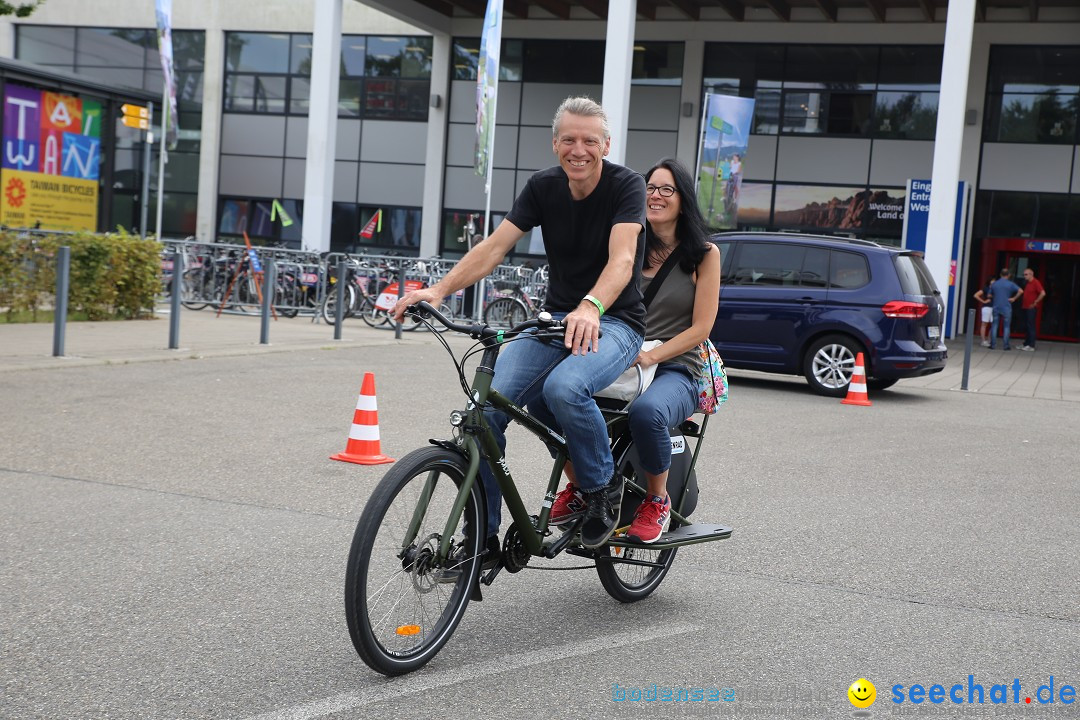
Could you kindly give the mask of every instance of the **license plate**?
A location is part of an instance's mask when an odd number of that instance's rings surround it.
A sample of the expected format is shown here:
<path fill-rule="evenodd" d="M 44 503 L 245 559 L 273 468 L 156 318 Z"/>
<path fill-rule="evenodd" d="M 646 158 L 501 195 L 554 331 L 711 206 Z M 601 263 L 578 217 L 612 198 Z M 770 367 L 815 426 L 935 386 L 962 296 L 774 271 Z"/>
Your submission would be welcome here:
<path fill-rule="evenodd" d="M 927 336 L 931 339 L 935 339 L 940 337 L 941 331 L 939 326 L 928 326 L 927 329 Z"/>

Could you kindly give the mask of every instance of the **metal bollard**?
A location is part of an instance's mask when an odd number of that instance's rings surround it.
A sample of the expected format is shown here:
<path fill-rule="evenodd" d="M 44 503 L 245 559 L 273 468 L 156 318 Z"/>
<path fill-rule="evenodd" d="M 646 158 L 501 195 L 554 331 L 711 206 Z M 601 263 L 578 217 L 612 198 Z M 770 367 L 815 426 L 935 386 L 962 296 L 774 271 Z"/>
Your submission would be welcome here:
<path fill-rule="evenodd" d="M 276 262 L 272 259 L 268 259 L 264 264 L 264 277 L 261 318 L 260 344 L 266 345 L 269 344 L 269 323 L 275 290 L 276 278 Z"/>
<path fill-rule="evenodd" d="M 170 304 L 170 327 L 168 348 L 174 350 L 179 348 L 179 320 L 181 304 L 182 280 L 184 268 L 183 263 L 183 253 L 174 249 L 172 262 L 173 262 Z"/>
<path fill-rule="evenodd" d="M 344 311 L 344 302 L 346 279 L 346 262 L 340 259 L 337 266 L 337 292 L 335 304 L 335 322 L 334 339 L 339 341 L 342 337 L 342 327 Z"/>
<path fill-rule="evenodd" d="M 71 251 L 69 246 L 61 246 L 57 255 L 56 278 L 56 296 L 55 301 L 53 357 L 64 357 L 64 349 L 70 276 L 70 257 Z"/>
<path fill-rule="evenodd" d="M 406 261 L 402 260 L 398 265 L 398 302 L 405 296 L 406 274 Z M 403 322 L 395 322 L 395 339 L 400 340 L 402 337 L 402 332 Z"/>
<path fill-rule="evenodd" d="M 970 366 L 970 358 L 973 348 L 973 343 L 975 328 L 975 318 L 976 310 L 974 308 L 969 309 L 965 339 L 965 350 L 961 389 L 967 392 Z"/>

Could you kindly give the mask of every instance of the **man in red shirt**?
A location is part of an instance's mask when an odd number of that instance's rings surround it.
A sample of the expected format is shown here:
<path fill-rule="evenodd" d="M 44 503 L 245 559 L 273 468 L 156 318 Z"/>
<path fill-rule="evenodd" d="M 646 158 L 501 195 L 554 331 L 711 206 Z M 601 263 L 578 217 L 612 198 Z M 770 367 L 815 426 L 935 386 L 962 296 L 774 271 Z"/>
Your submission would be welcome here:
<path fill-rule="evenodd" d="M 1040 281 L 1036 279 L 1032 268 L 1027 268 L 1022 272 L 1026 282 L 1023 290 L 1022 306 L 1026 322 L 1026 339 L 1024 344 L 1020 349 L 1026 351 L 1034 351 L 1036 340 L 1037 307 L 1046 296 L 1044 288 Z"/>

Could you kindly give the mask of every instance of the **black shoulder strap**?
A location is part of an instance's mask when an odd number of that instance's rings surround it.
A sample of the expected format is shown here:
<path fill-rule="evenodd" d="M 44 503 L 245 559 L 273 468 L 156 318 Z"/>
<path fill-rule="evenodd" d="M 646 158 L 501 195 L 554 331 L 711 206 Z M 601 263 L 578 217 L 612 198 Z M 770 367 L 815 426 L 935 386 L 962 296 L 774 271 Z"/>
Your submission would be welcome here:
<path fill-rule="evenodd" d="M 644 305 L 647 309 L 658 291 L 663 281 L 677 263 L 678 263 L 682 248 L 681 243 L 674 248 L 651 281 L 644 295 L 643 300 Z"/>

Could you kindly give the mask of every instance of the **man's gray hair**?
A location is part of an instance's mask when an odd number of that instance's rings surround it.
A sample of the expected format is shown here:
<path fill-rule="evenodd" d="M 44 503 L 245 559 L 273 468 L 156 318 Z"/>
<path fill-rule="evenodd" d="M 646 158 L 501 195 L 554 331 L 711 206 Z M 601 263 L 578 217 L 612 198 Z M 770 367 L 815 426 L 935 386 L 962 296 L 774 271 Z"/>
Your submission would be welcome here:
<path fill-rule="evenodd" d="M 601 105 L 587 96 L 567 97 L 559 106 L 554 116 L 552 124 L 553 138 L 557 138 L 562 117 L 566 113 L 586 117 L 600 117 L 602 126 L 603 136 L 605 141 L 610 138 L 610 130 L 606 113 Z"/>

